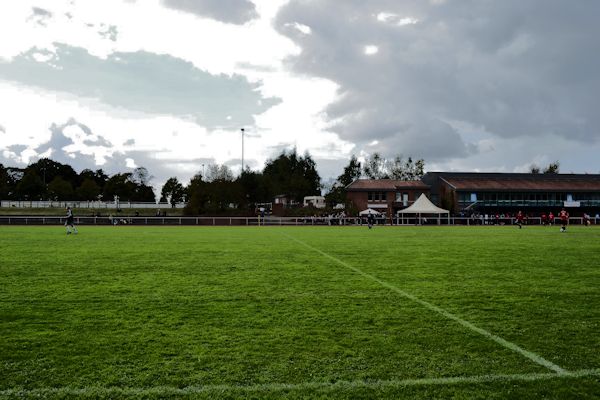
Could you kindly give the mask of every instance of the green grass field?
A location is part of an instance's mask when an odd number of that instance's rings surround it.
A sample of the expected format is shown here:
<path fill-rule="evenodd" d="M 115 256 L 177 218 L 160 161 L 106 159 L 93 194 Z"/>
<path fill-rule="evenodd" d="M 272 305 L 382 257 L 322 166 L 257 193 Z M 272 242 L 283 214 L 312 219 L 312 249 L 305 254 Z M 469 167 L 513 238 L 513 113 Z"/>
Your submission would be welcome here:
<path fill-rule="evenodd" d="M 600 394 L 600 228 L 571 227 L 565 235 L 558 228 L 526 227 L 375 227 L 237 227 L 79 227 L 80 234 L 66 236 L 62 227 L 0 227 L 0 398 L 417 398 L 597 398 Z"/>

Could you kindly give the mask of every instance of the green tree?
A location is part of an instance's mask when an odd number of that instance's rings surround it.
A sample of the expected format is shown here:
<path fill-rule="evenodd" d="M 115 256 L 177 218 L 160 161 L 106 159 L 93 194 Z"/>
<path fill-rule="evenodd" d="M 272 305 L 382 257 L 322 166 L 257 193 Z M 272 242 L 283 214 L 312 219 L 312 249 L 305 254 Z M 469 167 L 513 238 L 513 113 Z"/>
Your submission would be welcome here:
<path fill-rule="evenodd" d="M 95 180 L 91 178 L 85 178 L 79 188 L 77 188 L 76 192 L 79 199 L 89 201 L 97 200 L 102 191 L 101 187 L 97 184 Z"/>
<path fill-rule="evenodd" d="M 0 163 L 0 199 L 9 199 L 12 197 L 14 190 L 14 181 L 10 175 L 8 170 Z"/>
<path fill-rule="evenodd" d="M 247 207 L 253 204 L 273 201 L 268 196 L 267 190 L 265 187 L 263 177 L 261 173 L 245 169 L 236 181 L 239 186 L 240 196 L 238 203 L 243 207 Z"/>
<path fill-rule="evenodd" d="M 415 181 L 421 179 L 424 174 L 424 167 L 425 163 L 423 159 L 420 159 L 414 162 L 411 156 L 405 162 L 401 156 L 396 156 L 393 161 L 389 162 L 390 178 L 407 181 Z"/>
<path fill-rule="evenodd" d="M 554 161 L 556 162 L 551 163 L 544 169 L 543 173 L 546 174 L 558 174 L 560 169 L 560 162 L 558 161 Z"/>
<path fill-rule="evenodd" d="M 136 185 L 133 198 L 131 201 L 142 202 L 156 202 L 156 197 L 153 187 L 146 185 Z"/>
<path fill-rule="evenodd" d="M 208 198 L 206 188 L 207 183 L 203 181 L 202 174 L 198 173 L 190 180 L 190 184 L 186 188 L 188 201 L 184 209 L 184 215 L 200 215 L 204 213 L 206 208 L 206 203 L 208 202 Z"/>
<path fill-rule="evenodd" d="M 333 184 L 330 191 L 325 196 L 325 202 L 333 208 L 336 204 L 342 204 L 346 203 L 346 187 L 357 179 L 359 179 L 362 173 L 362 167 L 356 156 L 352 155 L 348 165 L 344 168 L 343 172 L 336 180 Z"/>
<path fill-rule="evenodd" d="M 149 186 L 149 181 L 153 178 L 145 167 L 136 167 L 132 173 L 131 180 L 135 183 L 140 186 Z"/>
<path fill-rule="evenodd" d="M 267 195 L 271 200 L 275 195 L 284 194 L 289 196 L 297 202 L 301 202 L 305 196 L 319 195 L 321 191 L 321 180 L 316 168 L 316 164 L 308 152 L 303 157 L 297 155 L 295 148 L 290 153 L 282 152 L 277 158 L 268 161 L 263 171 L 263 177 Z"/>
<path fill-rule="evenodd" d="M 53 181 L 56 177 L 60 177 L 64 180 L 70 183 L 73 187 L 78 185 L 78 176 L 74 169 L 69 165 L 54 161 L 48 158 L 42 158 L 37 161 L 29 165 L 25 170 L 32 170 L 41 178 L 44 185 L 48 185 L 48 183 Z"/>
<path fill-rule="evenodd" d="M 388 168 L 386 159 L 376 152 L 369 156 L 365 161 L 363 168 L 363 173 L 370 179 L 389 179 Z"/>
<path fill-rule="evenodd" d="M 207 200 L 206 205 L 208 209 L 215 211 L 223 211 L 229 208 L 231 204 L 239 207 L 240 193 L 239 186 L 237 182 L 220 179 L 207 183 L 205 186 L 205 193 Z"/>
<path fill-rule="evenodd" d="M 389 160 L 383 157 L 378 153 L 373 153 L 365 162 L 363 169 L 364 174 L 371 179 L 394 179 L 408 181 L 413 181 L 421 179 L 424 174 L 425 161 L 422 158 L 415 161 L 410 157 L 405 161 L 402 156 L 398 155 L 393 160 Z"/>
<path fill-rule="evenodd" d="M 74 191 L 71 183 L 67 181 L 60 176 L 56 176 L 50 183 L 47 191 L 50 199 L 63 201 L 66 200 L 72 200 L 74 197 Z"/>
<path fill-rule="evenodd" d="M 18 183 L 16 189 L 18 197 L 23 200 L 40 200 L 45 192 L 45 186 L 41 178 L 37 174 L 34 169 L 28 169 L 24 174 L 20 181 Z"/>
<path fill-rule="evenodd" d="M 112 201 L 116 195 L 119 197 L 120 201 L 134 201 L 136 189 L 136 185 L 132 180 L 131 173 L 122 173 L 111 176 L 107 181 L 103 190 L 103 199 L 106 201 Z"/>
<path fill-rule="evenodd" d="M 80 187 L 86 179 L 92 180 L 102 189 L 109 177 L 102 169 L 98 169 L 95 171 L 88 169 L 83 169 L 79 175 Z"/>
<path fill-rule="evenodd" d="M 183 199 L 186 193 L 185 189 L 175 176 L 171 178 L 169 178 L 163 186 L 161 192 L 161 201 L 169 201 L 173 208 L 178 203 L 183 201 Z"/>
<path fill-rule="evenodd" d="M 348 165 L 345 167 L 343 172 L 337 179 L 338 182 L 345 187 L 361 177 L 362 171 L 362 166 L 360 162 L 355 155 L 352 155 Z"/>
<path fill-rule="evenodd" d="M 131 201 L 146 202 L 155 202 L 156 199 L 154 191 L 152 187 L 149 183 L 152 178 L 153 178 L 145 167 L 138 167 L 133 170 L 129 179 L 134 183 L 135 187 L 133 197 Z"/>
<path fill-rule="evenodd" d="M 219 181 L 217 180 L 224 181 L 233 181 L 234 177 L 232 172 L 230 168 L 225 165 L 209 164 L 207 169 L 206 176 L 204 179 L 208 182 Z"/>

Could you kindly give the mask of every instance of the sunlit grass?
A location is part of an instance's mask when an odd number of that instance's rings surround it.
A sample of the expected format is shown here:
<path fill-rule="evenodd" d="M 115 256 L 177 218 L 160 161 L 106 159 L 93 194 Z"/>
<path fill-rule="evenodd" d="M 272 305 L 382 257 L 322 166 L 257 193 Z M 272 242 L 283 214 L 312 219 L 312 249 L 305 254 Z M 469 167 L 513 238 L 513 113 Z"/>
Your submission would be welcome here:
<path fill-rule="evenodd" d="M 573 227 L 564 235 L 556 228 L 470 227 L 442 228 L 278 227 L 203 228 L 157 227 L 80 227 L 80 234 L 66 236 L 62 227 L 0 227 L 0 394 L 15 398 L 19 389 L 23 397 L 141 397 L 240 397 L 427 398 L 470 397 L 593 398 L 600 390 L 597 375 L 558 379 L 405 386 L 399 383 L 411 379 L 550 373 L 549 369 L 389 289 L 380 282 L 398 288 L 524 348 L 569 371 L 600 368 L 600 229 Z M 88 389 L 77 392 L 50 392 L 48 388 Z M 173 389 L 196 387 L 186 394 Z"/>

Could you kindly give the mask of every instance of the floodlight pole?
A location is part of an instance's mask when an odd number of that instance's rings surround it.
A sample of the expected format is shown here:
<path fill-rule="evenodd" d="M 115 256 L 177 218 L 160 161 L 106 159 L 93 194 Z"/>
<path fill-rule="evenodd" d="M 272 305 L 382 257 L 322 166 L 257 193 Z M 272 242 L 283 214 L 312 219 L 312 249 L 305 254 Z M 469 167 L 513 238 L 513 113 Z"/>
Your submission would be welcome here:
<path fill-rule="evenodd" d="M 244 170 L 244 137 L 245 129 L 243 128 L 241 128 L 242 147 L 242 163 L 241 174 L 243 174 Z"/>

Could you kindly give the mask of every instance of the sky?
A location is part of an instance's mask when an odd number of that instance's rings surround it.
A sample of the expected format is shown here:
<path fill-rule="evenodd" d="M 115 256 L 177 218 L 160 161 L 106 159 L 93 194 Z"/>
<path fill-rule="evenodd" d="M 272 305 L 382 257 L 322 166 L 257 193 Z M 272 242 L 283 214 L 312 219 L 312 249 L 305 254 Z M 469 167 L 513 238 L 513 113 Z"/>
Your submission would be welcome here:
<path fill-rule="evenodd" d="M 44 156 L 72 165 L 76 170 L 102 168 L 109 174 L 146 166 L 158 188 L 172 175 L 184 183 L 210 163 L 225 164 L 238 174 L 242 163 L 242 127 L 244 131 L 244 164 L 259 171 L 267 160 L 294 148 L 301 154 L 311 153 L 325 182 L 339 175 L 353 153 L 362 159 L 377 151 L 385 157 L 401 156 L 426 159 L 426 170 L 526 172 L 533 163 L 542 167 L 559 160 L 562 172 L 600 173 L 600 23 L 600 2 L 593 0 L 570 2 L 558 0 L 198 0 L 17 0 L 0 2 L 0 134 L 0 164 L 22 167 Z"/>

